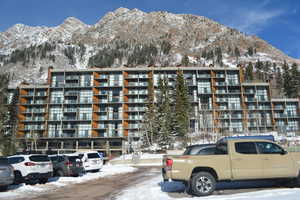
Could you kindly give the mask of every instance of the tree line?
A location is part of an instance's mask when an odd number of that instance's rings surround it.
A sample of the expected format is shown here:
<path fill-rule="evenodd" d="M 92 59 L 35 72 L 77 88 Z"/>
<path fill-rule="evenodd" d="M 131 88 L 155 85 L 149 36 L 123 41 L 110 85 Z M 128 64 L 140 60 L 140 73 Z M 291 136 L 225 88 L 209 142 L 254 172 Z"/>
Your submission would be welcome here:
<path fill-rule="evenodd" d="M 300 72 L 296 63 L 293 63 L 290 67 L 287 62 L 282 63 L 282 68 L 278 67 L 276 63 L 272 63 L 268 61 L 264 62 L 258 60 L 256 63 L 249 62 L 246 66 L 245 69 L 245 77 L 247 81 L 253 81 L 257 80 L 259 81 L 266 82 L 270 81 L 274 79 L 274 83 L 279 91 L 279 92 L 284 94 L 286 97 L 293 98 L 297 98 L 299 95 L 300 89 Z"/>
<path fill-rule="evenodd" d="M 145 147 L 159 146 L 162 149 L 168 149 L 173 148 L 174 142 L 180 142 L 184 145 L 186 145 L 188 137 L 191 108 L 188 92 L 188 88 L 184 78 L 183 72 L 179 70 L 176 77 L 175 86 L 170 86 L 168 78 L 165 76 L 159 79 L 157 89 L 158 93 L 156 95 L 154 92 L 154 87 L 152 79 L 149 79 L 148 90 L 148 95 L 147 110 L 144 116 L 144 136 L 143 138 Z"/>

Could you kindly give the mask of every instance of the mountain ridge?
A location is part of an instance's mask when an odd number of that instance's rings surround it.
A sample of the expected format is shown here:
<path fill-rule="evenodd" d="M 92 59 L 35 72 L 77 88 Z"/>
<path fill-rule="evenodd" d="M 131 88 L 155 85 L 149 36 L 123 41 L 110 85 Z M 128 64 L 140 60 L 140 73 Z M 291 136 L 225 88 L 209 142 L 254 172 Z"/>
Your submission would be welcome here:
<path fill-rule="evenodd" d="M 39 83 L 45 81 L 46 67 L 51 66 L 58 68 L 86 68 L 92 65 L 101 67 L 105 65 L 108 67 L 149 65 L 164 66 L 168 65 L 173 66 L 180 65 L 183 57 L 188 56 L 190 64 L 202 66 L 211 64 L 232 67 L 250 62 L 262 61 L 274 63 L 280 67 L 285 60 L 290 64 L 294 62 L 299 64 L 300 60 L 290 57 L 257 36 L 244 34 L 237 30 L 221 24 L 206 17 L 188 14 L 175 14 L 164 11 L 158 11 L 147 13 L 137 9 L 119 8 L 112 12 L 109 12 L 94 24 L 89 25 L 74 17 L 68 17 L 59 25 L 54 27 L 40 26 L 29 26 L 22 24 L 16 24 L 0 34 L 0 65 L 1 71 L 8 71 L 14 74 L 13 82 L 18 83 L 22 81 Z M 21 76 L 20 70 L 25 72 L 25 76 Z M 255 50 L 250 56 L 249 49 Z M 237 48 L 239 56 L 235 56 Z M 203 54 L 215 54 L 210 56 Z"/>

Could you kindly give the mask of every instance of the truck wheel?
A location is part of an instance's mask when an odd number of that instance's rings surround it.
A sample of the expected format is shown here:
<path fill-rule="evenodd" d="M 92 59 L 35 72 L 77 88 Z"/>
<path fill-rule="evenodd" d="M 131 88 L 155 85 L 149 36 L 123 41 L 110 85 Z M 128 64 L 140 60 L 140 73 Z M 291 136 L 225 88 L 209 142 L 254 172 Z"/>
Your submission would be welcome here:
<path fill-rule="evenodd" d="M 216 181 L 214 177 L 210 173 L 206 172 L 200 172 L 198 173 L 192 177 L 191 181 L 191 185 L 192 193 L 197 196 L 205 196 L 209 195 L 213 193 L 216 187 Z"/>

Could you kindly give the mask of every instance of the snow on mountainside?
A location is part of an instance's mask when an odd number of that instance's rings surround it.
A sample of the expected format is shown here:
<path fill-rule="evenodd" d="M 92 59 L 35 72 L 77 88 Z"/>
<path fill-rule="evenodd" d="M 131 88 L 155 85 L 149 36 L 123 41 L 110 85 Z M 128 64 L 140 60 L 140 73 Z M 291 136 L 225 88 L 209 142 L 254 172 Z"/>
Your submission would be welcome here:
<path fill-rule="evenodd" d="M 45 81 L 47 68 L 51 65 L 55 68 L 85 68 L 89 66 L 108 67 L 129 66 L 134 67 L 143 65 L 168 66 L 176 66 L 181 64 L 181 60 L 185 55 L 189 57 L 190 65 L 200 66 L 212 64 L 226 67 L 234 67 L 239 63 L 256 62 L 257 60 L 273 62 L 280 66 L 285 60 L 289 63 L 300 62 L 286 55 L 263 40 L 255 36 L 246 35 L 234 29 L 227 27 L 205 17 L 185 14 L 174 14 L 166 12 L 156 12 L 146 13 L 136 9 L 119 8 L 113 12 L 108 13 L 94 25 L 87 25 L 73 17 L 67 18 L 62 24 L 55 27 L 38 26 L 34 27 L 21 24 L 17 24 L 5 31 L 0 33 L 0 65 L 1 71 L 8 71 L 13 74 L 12 83 L 16 84 L 25 81 L 33 83 L 40 83 Z"/>

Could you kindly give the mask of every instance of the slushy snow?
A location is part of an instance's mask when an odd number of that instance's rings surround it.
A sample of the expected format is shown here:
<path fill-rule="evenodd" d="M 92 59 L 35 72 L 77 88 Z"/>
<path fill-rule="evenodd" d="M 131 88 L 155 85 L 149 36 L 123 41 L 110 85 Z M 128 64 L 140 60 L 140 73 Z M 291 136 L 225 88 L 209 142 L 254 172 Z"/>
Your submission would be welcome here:
<path fill-rule="evenodd" d="M 177 199 L 184 200 L 192 200 L 191 197 L 172 197 L 168 195 L 168 192 L 180 192 L 184 191 L 184 185 L 179 182 L 162 182 L 161 176 L 157 176 L 153 178 L 140 184 L 123 191 L 118 197 L 117 200 L 154 200 L 152 199 L 159 200 L 173 200 Z M 228 194 L 218 195 L 213 195 L 205 197 L 196 197 L 192 198 L 192 199 L 207 200 L 268 200 L 300 200 L 300 189 L 296 188 L 297 189 L 279 189 L 265 190 L 254 192 L 248 192 L 236 194 L 226 195 Z"/>
<path fill-rule="evenodd" d="M 128 173 L 136 171 L 137 169 L 133 167 L 127 166 L 120 166 L 104 165 L 100 172 L 94 173 L 88 173 L 83 175 L 79 177 L 59 177 L 61 178 L 56 177 L 49 179 L 49 182 L 45 184 L 29 185 L 22 184 L 18 185 L 14 185 L 10 186 L 9 190 L 5 192 L 0 192 L 0 199 L 3 200 L 8 200 L 25 197 L 35 196 L 41 193 L 46 193 L 52 190 L 72 184 L 82 183 L 85 182 L 105 177 L 124 173 Z"/>

